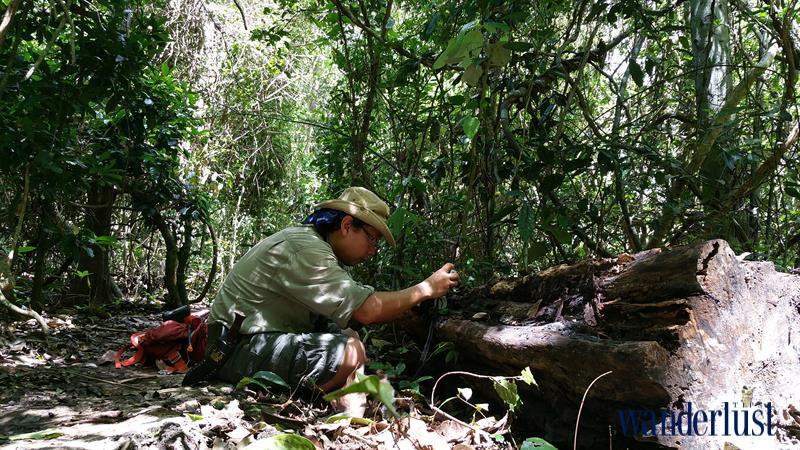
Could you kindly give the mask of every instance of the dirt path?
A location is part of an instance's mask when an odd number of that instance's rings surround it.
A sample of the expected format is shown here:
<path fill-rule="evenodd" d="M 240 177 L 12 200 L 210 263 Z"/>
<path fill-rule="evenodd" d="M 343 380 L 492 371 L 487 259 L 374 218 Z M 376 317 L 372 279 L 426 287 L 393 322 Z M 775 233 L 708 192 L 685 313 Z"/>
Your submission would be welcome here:
<path fill-rule="evenodd" d="M 117 369 L 108 361 L 111 351 L 128 341 L 130 333 L 156 326 L 161 322 L 158 313 L 119 315 L 102 321 L 66 315 L 48 317 L 53 332 L 47 339 L 36 329 L 33 322 L 17 324 L 0 332 L 0 449 L 127 449 L 150 448 L 182 449 L 264 448 L 312 448 L 288 446 L 279 439 L 303 436 L 316 448 L 429 448 L 434 449 L 504 448 L 506 444 L 492 442 L 451 421 L 433 423 L 419 411 L 412 401 L 402 406 L 408 417 L 390 424 L 383 420 L 377 407 L 373 411 L 372 419 L 355 423 L 349 420 L 325 421 L 333 413 L 324 402 L 310 402 L 288 397 L 288 393 L 271 394 L 246 390 L 236 391 L 230 385 L 218 384 L 197 388 L 185 388 L 180 385 L 182 377 L 139 366 Z"/>

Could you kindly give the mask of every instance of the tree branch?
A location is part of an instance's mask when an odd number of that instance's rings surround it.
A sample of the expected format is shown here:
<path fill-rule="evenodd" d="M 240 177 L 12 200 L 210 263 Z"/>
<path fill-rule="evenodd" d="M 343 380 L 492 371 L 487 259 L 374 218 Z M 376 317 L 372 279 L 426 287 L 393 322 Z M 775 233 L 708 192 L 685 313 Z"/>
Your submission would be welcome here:
<path fill-rule="evenodd" d="M 339 0 L 330 0 L 344 16 L 345 15 L 355 25 L 360 28 L 366 33 L 379 41 L 399 54 L 409 59 L 418 60 L 424 65 L 428 67 L 432 67 L 434 60 L 426 58 L 420 58 L 398 44 L 396 43 L 387 41 L 382 33 L 379 33 L 356 17 L 350 9 Z M 386 8 L 391 8 L 391 3 L 390 1 Z"/>
<path fill-rule="evenodd" d="M 2 20 L 0 20 L 0 48 L 2 47 L 5 41 L 6 34 L 9 28 L 14 15 L 20 3 L 20 0 L 12 0 L 4 13 Z"/>
<path fill-rule="evenodd" d="M 671 228 L 679 212 L 672 202 L 683 194 L 687 182 L 687 178 L 695 175 L 709 154 L 715 142 L 725 128 L 725 126 L 737 109 L 738 105 L 748 92 L 751 86 L 773 61 L 777 51 L 777 45 L 772 45 L 757 64 L 746 73 L 744 77 L 731 92 L 720 110 L 714 117 L 708 129 L 698 141 L 693 152 L 689 156 L 685 172 L 687 176 L 676 178 L 668 192 L 663 205 L 661 217 L 647 246 L 649 248 L 653 248 L 662 244 L 665 237 Z"/>
<path fill-rule="evenodd" d="M 46 335 L 50 330 L 45 320 L 37 312 L 25 307 L 19 307 L 13 303 L 16 299 L 14 293 L 14 277 L 11 269 L 19 240 L 22 232 L 22 228 L 29 195 L 30 180 L 29 175 L 30 164 L 25 168 L 23 191 L 17 211 L 17 222 L 10 243 L 11 251 L 6 255 L 0 250 L 0 303 L 18 314 L 36 319 L 43 331 Z"/>
<path fill-rule="evenodd" d="M 238 0 L 233 0 L 234 3 L 236 7 L 239 11 L 242 18 L 245 30 L 248 30 L 248 27 L 245 13 L 243 8 Z"/>
<path fill-rule="evenodd" d="M 218 265 L 219 245 L 217 237 L 213 228 L 210 222 L 204 213 L 200 215 L 200 220 L 206 225 L 212 240 L 212 250 L 213 254 L 212 259 L 212 265 L 205 284 L 198 297 L 190 302 L 192 304 L 197 303 L 203 300 L 209 291 L 218 270 Z"/>

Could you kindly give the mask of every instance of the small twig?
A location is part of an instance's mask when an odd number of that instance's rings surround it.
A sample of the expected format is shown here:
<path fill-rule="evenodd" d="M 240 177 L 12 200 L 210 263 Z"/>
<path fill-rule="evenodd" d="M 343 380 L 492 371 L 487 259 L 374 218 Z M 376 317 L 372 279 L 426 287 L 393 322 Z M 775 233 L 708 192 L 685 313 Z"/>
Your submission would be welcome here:
<path fill-rule="evenodd" d="M 248 27 L 244 10 L 238 0 L 233 0 L 235 5 L 239 11 L 241 15 L 243 22 L 245 30 L 248 30 Z"/>
<path fill-rule="evenodd" d="M 147 375 L 140 376 L 136 377 L 133 377 L 121 380 L 116 383 L 123 384 L 132 381 L 142 380 L 143 379 L 156 378 L 159 376 L 156 374 L 149 374 Z"/>
<path fill-rule="evenodd" d="M 588 393 L 592 386 L 601 378 L 607 375 L 612 373 L 614 371 L 609 371 L 600 375 L 593 380 L 589 385 L 585 391 L 580 405 L 576 421 L 575 431 L 574 438 L 573 446 L 573 450 L 577 450 L 577 440 L 579 424 L 583 406 Z"/>
<path fill-rule="evenodd" d="M 122 382 L 117 382 L 94 377 L 80 373 L 75 373 L 77 376 L 92 380 L 109 384 L 120 387 L 125 387 L 125 388 L 141 390 L 143 389 L 147 389 L 147 387 L 135 386 L 123 385 Z"/>
<path fill-rule="evenodd" d="M 67 18 L 65 15 L 60 22 L 56 29 L 53 33 L 50 39 L 47 43 L 43 51 L 39 55 L 34 63 L 26 73 L 22 81 L 26 81 L 31 78 L 34 73 L 39 66 L 50 51 L 52 46 L 62 31 L 65 26 L 67 22 Z"/>
<path fill-rule="evenodd" d="M 380 446 L 379 445 L 373 442 L 372 442 L 365 438 L 358 435 L 346 428 L 341 432 L 347 436 L 351 438 L 355 439 L 364 444 L 372 448 L 377 448 Z"/>
<path fill-rule="evenodd" d="M 261 413 L 266 416 L 282 421 L 297 424 L 307 425 L 309 423 L 305 420 L 292 418 L 268 411 L 262 408 Z"/>
<path fill-rule="evenodd" d="M 128 333 L 130 330 L 116 328 L 100 326 L 98 325 L 94 325 L 93 328 L 94 328 L 107 331 L 122 332 Z"/>

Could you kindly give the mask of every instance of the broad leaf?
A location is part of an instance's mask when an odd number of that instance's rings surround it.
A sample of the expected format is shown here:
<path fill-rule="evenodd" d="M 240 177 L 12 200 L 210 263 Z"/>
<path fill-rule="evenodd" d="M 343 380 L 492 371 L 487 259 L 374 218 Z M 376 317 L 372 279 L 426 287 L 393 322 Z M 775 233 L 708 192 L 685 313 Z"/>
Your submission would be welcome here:
<path fill-rule="evenodd" d="M 253 379 L 264 381 L 280 386 L 290 389 L 291 387 L 278 375 L 272 372 L 268 371 L 259 371 L 252 375 Z"/>
<path fill-rule="evenodd" d="M 487 50 L 490 65 L 496 67 L 500 67 L 504 66 L 510 62 L 512 57 L 512 52 L 501 44 L 498 43 L 489 47 L 488 52 Z"/>
<path fill-rule="evenodd" d="M 534 230 L 533 219 L 533 211 L 529 204 L 525 203 L 522 207 L 519 214 L 518 223 L 520 238 L 524 241 L 528 241 L 532 235 Z"/>
<path fill-rule="evenodd" d="M 557 448 L 548 442 L 541 438 L 533 437 L 525 440 L 521 445 L 520 450 L 558 450 Z"/>
<path fill-rule="evenodd" d="M 462 127 L 466 136 L 472 140 L 477 133 L 480 123 L 480 121 L 475 117 L 465 117 L 461 122 Z"/>
<path fill-rule="evenodd" d="M 500 377 L 496 377 L 492 379 L 494 380 L 493 387 L 503 401 L 508 405 L 510 411 L 514 412 L 516 408 L 523 403 L 518 394 L 516 385 L 514 381 Z"/>
<path fill-rule="evenodd" d="M 473 29 L 463 32 L 450 40 L 446 49 L 439 56 L 434 63 L 433 70 L 439 69 L 449 64 L 459 63 L 478 51 L 483 45 L 484 39 L 482 33 L 477 29 Z"/>
<path fill-rule="evenodd" d="M 394 405 L 394 389 L 388 382 L 380 380 L 377 375 L 370 375 L 364 377 L 352 384 L 336 391 L 330 393 L 323 397 L 327 402 L 351 393 L 366 393 L 373 397 L 378 399 L 390 412 L 395 417 L 399 417 Z"/>
<path fill-rule="evenodd" d="M 524 382 L 529 385 L 538 385 L 535 380 L 532 374 L 530 367 L 527 367 L 521 371 L 521 377 L 523 381 Z"/>
<path fill-rule="evenodd" d="M 640 65 L 635 61 L 630 61 L 629 71 L 631 76 L 633 80 L 637 86 L 641 87 L 643 83 L 644 73 Z"/>
<path fill-rule="evenodd" d="M 317 450 L 311 440 L 296 434 L 286 434 L 273 435 L 266 439 L 256 441 L 243 448 L 246 450 Z"/>
<path fill-rule="evenodd" d="M 475 64 L 470 64 L 466 69 L 463 74 L 461 79 L 468 85 L 474 87 L 478 85 L 481 77 L 483 73 L 483 69 L 479 65 Z"/>
<path fill-rule="evenodd" d="M 55 439 L 64 435 L 64 433 L 60 432 L 55 429 L 46 429 L 41 431 L 21 434 L 13 435 L 6 438 L 11 441 L 24 440 L 46 440 Z"/>
<path fill-rule="evenodd" d="M 484 23 L 484 27 L 487 31 L 491 33 L 500 32 L 509 32 L 510 28 L 508 24 L 499 22 L 488 21 Z"/>

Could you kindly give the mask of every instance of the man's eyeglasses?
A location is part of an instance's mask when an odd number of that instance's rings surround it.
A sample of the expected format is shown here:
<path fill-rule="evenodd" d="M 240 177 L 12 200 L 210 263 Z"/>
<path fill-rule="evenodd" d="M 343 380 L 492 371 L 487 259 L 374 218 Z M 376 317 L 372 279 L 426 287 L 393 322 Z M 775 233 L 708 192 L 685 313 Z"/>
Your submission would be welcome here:
<path fill-rule="evenodd" d="M 366 228 L 362 228 L 362 232 L 363 231 L 367 238 L 368 243 L 371 247 L 376 249 L 378 248 L 378 244 L 380 237 L 380 235 L 376 236 L 373 236 Z"/>

